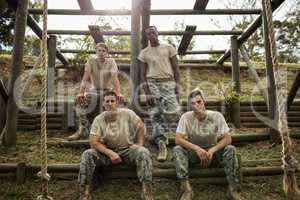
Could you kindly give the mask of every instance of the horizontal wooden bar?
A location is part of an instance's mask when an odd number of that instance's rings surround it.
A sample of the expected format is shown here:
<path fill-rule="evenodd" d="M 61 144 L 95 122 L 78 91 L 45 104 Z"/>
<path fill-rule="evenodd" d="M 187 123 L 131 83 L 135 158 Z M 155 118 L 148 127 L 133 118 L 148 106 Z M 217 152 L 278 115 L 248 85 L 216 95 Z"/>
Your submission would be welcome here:
<path fill-rule="evenodd" d="M 201 31 L 196 31 L 191 34 L 193 35 L 239 35 L 243 33 L 242 31 L 228 30 L 205 30 Z M 54 30 L 48 30 L 48 34 L 68 35 L 90 35 L 90 31 L 86 30 L 56 30 L 52 29 Z M 132 33 L 129 31 L 103 31 L 101 33 L 104 35 L 127 36 L 128 36 Z M 159 31 L 159 35 L 182 35 L 186 33 L 186 31 Z"/>
<path fill-rule="evenodd" d="M 183 9 L 152 9 L 154 10 L 150 10 L 150 15 L 246 15 L 253 14 L 257 15 L 261 13 L 261 9 L 207 9 L 203 10 Z M 131 15 L 131 10 L 118 9 L 108 10 L 88 10 L 68 9 L 48 9 L 48 14 L 51 15 Z M 42 15 L 42 9 L 31 8 L 29 9 L 28 10 L 29 14 Z"/>
<path fill-rule="evenodd" d="M 225 53 L 225 50 L 197 50 L 193 51 L 186 51 L 185 54 L 221 54 Z M 63 53 L 82 53 L 95 54 L 95 50 L 89 50 L 71 49 L 60 49 L 60 52 Z M 110 52 L 109 50 L 109 54 L 114 54 L 129 55 L 130 53 L 130 51 L 115 50 L 111 50 Z"/>

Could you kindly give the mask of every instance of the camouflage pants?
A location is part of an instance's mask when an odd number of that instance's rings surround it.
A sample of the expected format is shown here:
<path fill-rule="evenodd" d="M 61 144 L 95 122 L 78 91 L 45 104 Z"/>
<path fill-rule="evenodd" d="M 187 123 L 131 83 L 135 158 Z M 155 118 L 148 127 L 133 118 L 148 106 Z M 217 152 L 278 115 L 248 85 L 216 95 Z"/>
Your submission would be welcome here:
<path fill-rule="evenodd" d="M 94 118 L 103 111 L 102 105 L 102 101 L 103 93 L 107 90 L 91 90 L 93 91 L 86 92 L 85 96 L 87 100 L 88 101 L 84 104 L 77 104 L 75 108 L 76 109 L 76 113 L 78 125 L 78 127 L 83 129 L 85 136 L 89 136 L 90 128 Z"/>
<path fill-rule="evenodd" d="M 151 122 L 153 129 L 153 137 L 156 143 L 160 140 L 164 140 L 168 144 L 167 136 L 169 128 L 173 123 L 177 123 L 179 118 L 180 112 L 180 107 L 176 97 L 175 90 L 176 83 L 173 81 L 155 81 L 155 79 L 149 79 L 148 82 L 149 88 L 151 92 L 155 99 L 155 105 L 150 108 L 150 112 Z"/>
<path fill-rule="evenodd" d="M 151 155 L 148 149 L 144 147 L 139 147 L 135 149 L 128 148 L 118 151 L 114 151 L 119 154 L 121 158 L 123 163 L 130 166 L 136 166 L 137 176 L 140 182 L 152 182 L 152 162 Z M 91 184 L 96 166 L 98 167 L 109 166 L 113 165 L 110 158 L 103 154 L 98 152 L 93 149 L 88 149 L 83 152 L 81 159 L 79 172 L 78 181 L 80 185 Z"/>
<path fill-rule="evenodd" d="M 223 166 L 227 180 L 229 184 L 239 184 L 241 180 L 240 179 L 240 168 L 238 160 L 236 155 L 236 151 L 235 147 L 231 145 L 227 145 L 225 148 L 215 153 L 211 162 L 208 167 L 217 166 Z M 199 164 L 200 161 L 199 158 L 195 152 L 188 150 L 180 146 L 176 146 L 173 150 L 173 156 L 177 177 L 180 179 L 187 179 L 189 176 L 189 164 Z"/>

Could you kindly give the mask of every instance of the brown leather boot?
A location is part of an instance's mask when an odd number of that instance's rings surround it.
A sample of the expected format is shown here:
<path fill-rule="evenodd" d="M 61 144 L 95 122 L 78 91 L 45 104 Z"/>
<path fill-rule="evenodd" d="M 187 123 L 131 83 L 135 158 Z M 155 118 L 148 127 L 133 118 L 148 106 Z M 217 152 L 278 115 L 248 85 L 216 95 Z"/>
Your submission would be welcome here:
<path fill-rule="evenodd" d="M 80 186 L 80 199 L 78 200 L 92 200 L 91 190 L 90 189 L 90 185 L 84 185 Z"/>
<path fill-rule="evenodd" d="M 150 183 L 142 183 L 142 190 L 141 199 L 144 200 L 154 200 L 153 195 L 152 188 L 152 184 Z"/>
<path fill-rule="evenodd" d="M 227 195 L 227 199 L 234 200 L 242 200 L 243 198 L 241 197 L 240 190 L 241 190 L 239 185 L 233 185 L 229 184 Z"/>
<path fill-rule="evenodd" d="M 72 136 L 67 137 L 67 140 L 71 141 L 78 140 L 84 137 L 85 136 L 84 132 L 84 128 L 80 127 L 78 130 L 78 131 L 71 135 Z"/>
<path fill-rule="evenodd" d="M 180 185 L 181 195 L 180 200 L 192 200 L 193 196 L 193 191 L 191 186 L 189 180 L 183 180 L 185 181 L 181 181 L 181 187 Z"/>
<path fill-rule="evenodd" d="M 166 145 L 166 143 L 164 141 L 160 140 L 158 144 L 159 151 L 157 159 L 158 161 L 162 162 L 166 161 L 168 152 Z"/>

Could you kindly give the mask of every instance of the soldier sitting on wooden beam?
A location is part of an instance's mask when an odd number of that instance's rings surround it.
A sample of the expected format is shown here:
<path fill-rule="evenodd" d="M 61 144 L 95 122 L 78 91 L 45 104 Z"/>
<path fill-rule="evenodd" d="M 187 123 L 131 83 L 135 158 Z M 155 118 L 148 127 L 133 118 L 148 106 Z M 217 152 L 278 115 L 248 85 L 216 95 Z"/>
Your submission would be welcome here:
<path fill-rule="evenodd" d="M 81 200 L 91 200 L 92 198 L 90 190 L 93 176 L 96 166 L 101 167 L 106 167 L 123 163 L 127 165 L 136 166 L 137 174 L 139 180 L 142 184 L 142 200 L 153 200 L 152 191 L 152 161 L 150 151 L 144 147 L 144 137 L 145 127 L 142 121 L 133 111 L 126 108 L 119 108 L 117 96 L 112 90 L 104 94 L 104 103 L 105 111 L 95 118 L 92 125 L 90 135 L 90 141 L 91 149 L 84 151 L 81 158 L 79 174 L 78 180 L 81 188 Z"/>
<path fill-rule="evenodd" d="M 196 88 L 188 97 L 188 106 L 190 106 L 192 110 L 185 113 L 181 116 L 176 132 L 176 136 L 175 141 L 177 145 L 173 150 L 174 165 L 175 165 L 177 177 L 181 182 L 181 196 L 180 200 L 191 200 L 193 196 L 193 192 L 188 179 L 189 177 L 189 164 L 196 164 L 203 168 L 220 165 L 222 162 L 229 185 L 228 197 L 231 199 L 240 199 L 241 173 L 235 147 L 230 145 L 232 141 L 229 128 L 222 114 L 216 111 L 206 110 L 205 107 L 205 99 L 202 91 Z"/>

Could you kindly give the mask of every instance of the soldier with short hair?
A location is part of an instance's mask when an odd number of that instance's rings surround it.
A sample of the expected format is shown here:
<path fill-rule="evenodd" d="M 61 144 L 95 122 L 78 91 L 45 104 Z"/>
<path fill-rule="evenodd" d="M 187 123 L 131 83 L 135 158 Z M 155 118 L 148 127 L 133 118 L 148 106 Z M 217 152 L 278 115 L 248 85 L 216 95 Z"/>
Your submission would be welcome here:
<path fill-rule="evenodd" d="M 168 139 L 167 135 L 170 122 L 177 122 L 180 114 L 179 97 L 180 93 L 179 88 L 180 81 L 179 70 L 176 57 L 177 53 L 176 49 L 172 46 L 167 44 L 161 44 L 158 39 L 158 32 L 156 26 L 150 26 L 145 29 L 146 34 L 150 44 L 140 52 L 138 58 L 141 62 L 141 66 L 142 82 L 147 102 L 150 107 L 150 114 L 154 139 L 159 148 L 158 161 L 165 161 L 167 157 L 167 149 Z"/>
<path fill-rule="evenodd" d="M 143 200 L 153 200 L 152 191 L 152 161 L 150 151 L 144 147 L 144 137 L 145 127 L 142 121 L 133 111 L 126 108 L 119 108 L 117 95 L 112 91 L 104 93 L 104 105 L 105 111 L 103 112 L 94 119 L 91 129 L 89 143 L 90 141 L 91 148 L 83 152 L 81 159 L 78 179 L 80 187 L 81 200 L 90 200 L 92 197 L 90 189 L 93 175 L 96 167 L 117 165 L 118 164 L 123 163 L 127 165 L 136 166 L 137 174 L 139 180 L 142 184 L 142 192 L 141 196 Z"/>
<path fill-rule="evenodd" d="M 66 139 L 71 140 L 76 140 L 80 139 L 89 135 L 90 125 L 92 121 L 98 114 L 102 112 L 102 102 L 101 100 L 104 93 L 109 90 L 113 89 L 116 93 L 120 101 L 123 98 L 120 92 L 120 85 L 118 77 L 118 68 L 116 63 L 114 59 L 108 57 L 108 46 L 104 43 L 97 43 L 96 48 L 96 57 L 91 57 L 85 65 L 84 73 L 81 84 L 80 88 L 79 93 L 76 97 L 75 101 L 76 107 L 76 114 L 78 118 L 78 130 L 73 134 Z"/>
<path fill-rule="evenodd" d="M 240 177 L 240 172 L 241 173 L 235 147 L 230 145 L 232 141 L 229 128 L 222 114 L 216 111 L 206 110 L 205 107 L 205 101 L 203 93 L 200 89 L 192 91 L 188 98 L 188 103 L 193 110 L 185 113 L 181 116 L 176 132 L 176 136 L 175 141 L 177 145 L 173 150 L 173 158 L 177 176 L 181 183 L 181 196 L 180 200 L 191 200 L 193 196 L 193 192 L 189 180 L 189 164 L 200 164 L 199 168 L 205 168 L 216 165 L 223 164 L 225 172 L 229 185 L 228 197 L 235 200 L 240 198 L 240 186 L 241 182 Z"/>

